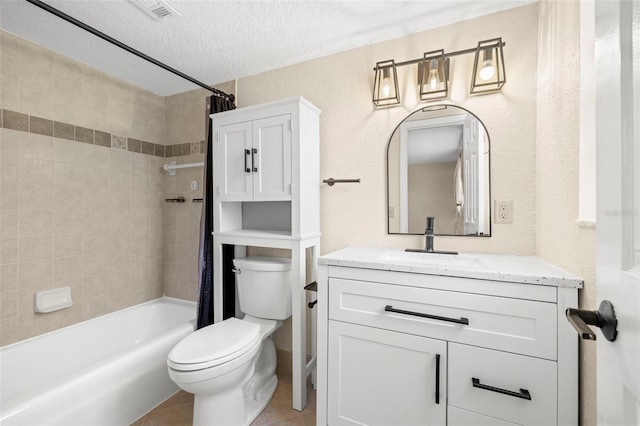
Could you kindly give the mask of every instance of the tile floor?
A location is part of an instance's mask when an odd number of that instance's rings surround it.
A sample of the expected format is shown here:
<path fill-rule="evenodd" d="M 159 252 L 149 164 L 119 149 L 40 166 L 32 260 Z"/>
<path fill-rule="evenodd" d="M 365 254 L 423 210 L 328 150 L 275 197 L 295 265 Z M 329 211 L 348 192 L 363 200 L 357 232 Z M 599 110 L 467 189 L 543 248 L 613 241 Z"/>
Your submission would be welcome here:
<path fill-rule="evenodd" d="M 307 405 L 301 413 L 292 408 L 292 383 L 290 374 L 279 371 L 278 375 L 279 383 L 273 398 L 265 409 L 252 424 L 252 426 L 315 426 L 316 404 L 316 394 L 312 387 L 309 383 L 307 389 L 308 401 Z M 193 395 L 181 391 L 135 422 L 132 426 L 192 426 Z"/>

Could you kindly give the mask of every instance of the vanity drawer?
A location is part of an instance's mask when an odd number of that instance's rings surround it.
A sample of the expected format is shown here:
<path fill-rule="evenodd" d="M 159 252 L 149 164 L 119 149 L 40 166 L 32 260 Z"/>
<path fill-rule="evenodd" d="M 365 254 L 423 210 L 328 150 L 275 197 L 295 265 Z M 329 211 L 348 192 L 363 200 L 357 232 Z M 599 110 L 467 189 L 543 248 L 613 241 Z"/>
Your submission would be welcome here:
<path fill-rule="evenodd" d="M 492 348 L 550 359 L 557 359 L 556 325 L 557 321 L 556 304 L 482 295 L 385 284 L 361 281 L 331 278 L 329 282 L 329 318 L 337 320 L 456 342 Z"/>
<path fill-rule="evenodd" d="M 447 406 L 447 426 L 519 426 L 518 424 L 511 422 L 480 414 L 450 406 Z"/>
<path fill-rule="evenodd" d="M 450 343 L 448 358 L 449 368 L 448 372 L 449 406 L 523 425 L 557 425 L 557 364 L 552 361 L 459 344 Z"/>

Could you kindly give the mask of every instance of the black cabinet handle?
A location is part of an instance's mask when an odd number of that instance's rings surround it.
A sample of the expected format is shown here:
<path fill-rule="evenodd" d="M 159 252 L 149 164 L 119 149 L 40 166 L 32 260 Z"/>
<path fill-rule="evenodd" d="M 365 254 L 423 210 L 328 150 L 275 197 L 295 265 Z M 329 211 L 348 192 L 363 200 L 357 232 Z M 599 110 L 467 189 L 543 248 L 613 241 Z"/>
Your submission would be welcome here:
<path fill-rule="evenodd" d="M 385 306 L 385 311 L 415 316 L 432 319 L 449 322 L 466 325 L 469 325 L 469 319 L 462 317 L 458 319 L 454 318 L 445 317 L 428 314 L 416 312 L 397 309 L 393 308 L 390 304 Z"/>
<path fill-rule="evenodd" d="M 435 383 L 435 404 L 439 404 L 440 397 L 439 399 L 440 383 L 440 354 L 436 354 L 436 362 Z"/>
<path fill-rule="evenodd" d="M 498 393 L 523 399 L 530 400 L 532 399 L 530 394 L 528 390 L 524 389 L 520 389 L 520 392 L 515 392 L 495 387 L 483 384 L 481 384 L 479 379 L 475 378 L 472 378 L 473 387 Z"/>
<path fill-rule="evenodd" d="M 252 151 L 252 171 L 257 173 L 258 169 L 256 166 L 255 155 L 258 152 L 256 148 L 253 148 Z"/>
<path fill-rule="evenodd" d="M 248 166 L 247 156 L 251 153 L 249 149 L 245 149 L 244 162 L 244 169 L 245 173 L 250 173 L 251 171 L 251 170 Z"/>

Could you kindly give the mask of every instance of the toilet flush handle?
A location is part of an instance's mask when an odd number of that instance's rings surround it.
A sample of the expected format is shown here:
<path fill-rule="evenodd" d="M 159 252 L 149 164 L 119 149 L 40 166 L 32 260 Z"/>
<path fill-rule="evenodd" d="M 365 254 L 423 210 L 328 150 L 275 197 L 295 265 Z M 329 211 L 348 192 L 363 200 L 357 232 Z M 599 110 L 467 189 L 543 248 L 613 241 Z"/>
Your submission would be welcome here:
<path fill-rule="evenodd" d="M 233 268 L 232 271 L 233 272 L 239 275 L 240 273 L 241 275 L 241 270 L 238 268 Z"/>

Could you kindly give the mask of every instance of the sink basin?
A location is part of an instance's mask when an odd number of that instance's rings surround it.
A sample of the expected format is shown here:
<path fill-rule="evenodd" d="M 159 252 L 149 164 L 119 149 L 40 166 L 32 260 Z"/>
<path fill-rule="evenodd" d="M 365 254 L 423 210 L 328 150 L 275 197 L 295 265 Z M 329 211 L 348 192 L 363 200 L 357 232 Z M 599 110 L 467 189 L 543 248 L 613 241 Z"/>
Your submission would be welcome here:
<path fill-rule="evenodd" d="M 436 268 L 471 269 L 480 269 L 485 267 L 479 258 L 471 255 L 461 254 L 454 255 L 448 254 L 427 253 L 415 252 L 406 252 L 395 251 L 384 253 L 380 255 L 379 260 L 393 263 L 406 265 L 425 266 Z"/>

